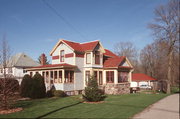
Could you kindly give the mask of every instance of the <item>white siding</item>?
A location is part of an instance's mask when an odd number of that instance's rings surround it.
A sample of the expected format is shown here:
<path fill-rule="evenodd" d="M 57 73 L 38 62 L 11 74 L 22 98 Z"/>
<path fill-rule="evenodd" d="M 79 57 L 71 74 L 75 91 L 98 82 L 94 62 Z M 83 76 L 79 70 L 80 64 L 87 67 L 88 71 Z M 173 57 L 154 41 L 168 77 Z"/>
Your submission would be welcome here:
<path fill-rule="evenodd" d="M 76 58 L 76 63 L 77 69 L 75 69 L 75 90 L 80 90 L 84 89 L 84 77 L 83 73 L 84 71 L 83 66 L 84 58 L 76 57 L 75 60 Z"/>
<path fill-rule="evenodd" d="M 52 55 L 53 56 L 59 56 L 60 55 L 60 51 L 63 50 L 64 50 L 64 54 L 67 54 L 74 53 L 72 49 L 66 45 L 62 43 L 57 47 L 57 48 Z M 66 58 L 65 57 L 64 62 L 60 62 L 60 59 L 52 60 L 52 64 L 57 64 L 66 63 L 70 64 L 75 65 L 75 61 L 74 57 L 68 57 L 70 58 Z"/>

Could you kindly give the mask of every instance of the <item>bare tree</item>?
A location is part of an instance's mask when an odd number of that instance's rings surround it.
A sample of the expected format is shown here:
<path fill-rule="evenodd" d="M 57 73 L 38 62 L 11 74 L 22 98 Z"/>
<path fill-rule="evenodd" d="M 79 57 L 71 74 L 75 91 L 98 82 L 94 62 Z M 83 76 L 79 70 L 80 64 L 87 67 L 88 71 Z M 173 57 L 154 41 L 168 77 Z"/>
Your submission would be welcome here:
<path fill-rule="evenodd" d="M 168 64 L 167 81 L 167 88 L 166 92 L 169 93 L 170 93 L 170 89 L 172 77 L 173 55 L 173 53 L 176 43 L 179 42 L 179 29 L 180 13 L 179 4 L 180 6 L 180 1 L 178 0 L 172 0 L 166 5 L 162 5 L 155 9 L 155 16 L 154 23 L 150 24 L 149 23 L 149 28 L 152 29 L 154 35 L 156 39 L 161 40 L 167 42 L 169 47 L 168 48 L 168 54 L 167 52 L 168 60 Z"/>
<path fill-rule="evenodd" d="M 130 61 L 135 68 L 135 72 L 138 72 L 139 68 L 138 70 L 138 51 L 134 45 L 133 43 L 129 42 L 118 42 L 120 43 L 116 43 L 114 46 L 114 53 L 119 56 L 126 56 Z"/>
<path fill-rule="evenodd" d="M 4 36 L 2 41 L 0 52 L 0 68 L 2 69 L 3 73 L 1 77 L 0 78 L 0 105 L 2 109 L 6 109 L 6 111 L 15 100 L 15 92 L 18 91 L 18 82 L 12 77 L 13 76 L 9 74 L 8 70 L 10 67 L 9 60 L 10 62 L 10 49 L 8 45 L 6 39 L 5 41 L 5 36 Z"/>

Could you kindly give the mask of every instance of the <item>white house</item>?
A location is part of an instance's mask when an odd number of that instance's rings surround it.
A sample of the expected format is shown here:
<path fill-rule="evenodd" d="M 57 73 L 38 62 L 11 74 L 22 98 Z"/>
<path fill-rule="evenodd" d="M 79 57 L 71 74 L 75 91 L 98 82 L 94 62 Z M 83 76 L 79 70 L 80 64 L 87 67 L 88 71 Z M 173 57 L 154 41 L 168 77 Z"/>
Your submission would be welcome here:
<path fill-rule="evenodd" d="M 11 57 L 9 61 L 8 62 L 6 70 L 7 74 L 10 75 L 19 81 L 19 85 L 20 84 L 24 75 L 27 74 L 26 70 L 24 69 L 35 66 L 39 66 L 40 64 L 35 61 L 25 54 L 23 53 L 19 53 Z M 3 71 L 4 73 L 2 66 L 0 69 L 0 77 L 3 77 Z"/>
<path fill-rule="evenodd" d="M 115 55 L 115 54 L 108 50 L 103 47 L 100 41 L 95 41 L 84 43 L 80 43 L 64 40 L 59 40 L 50 53 L 50 55 L 52 58 L 52 64 L 48 65 L 44 65 L 44 55 L 42 55 L 42 65 L 40 66 L 30 68 L 26 69 L 28 73 L 32 76 L 37 72 L 44 76 L 47 90 L 50 90 L 51 87 L 54 86 L 56 90 L 61 90 L 65 91 L 68 95 L 72 95 L 82 93 L 90 76 L 93 75 L 97 80 L 98 84 L 100 88 L 104 89 L 106 94 L 114 94 L 129 93 L 132 72 L 133 68 L 131 64 L 128 59 L 124 56 L 119 57 Z"/>

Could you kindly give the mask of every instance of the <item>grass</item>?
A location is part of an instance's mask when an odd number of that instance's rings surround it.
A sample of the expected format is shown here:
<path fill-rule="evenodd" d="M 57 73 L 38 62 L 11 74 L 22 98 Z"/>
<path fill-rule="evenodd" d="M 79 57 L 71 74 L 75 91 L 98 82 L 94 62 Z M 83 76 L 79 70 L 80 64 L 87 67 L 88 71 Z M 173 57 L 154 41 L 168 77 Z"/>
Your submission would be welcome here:
<path fill-rule="evenodd" d="M 23 107 L 24 109 L 23 111 L 15 113 L 4 115 L 0 115 L 0 118 L 39 118 L 37 117 L 46 118 L 129 118 L 133 116 L 135 114 L 141 111 L 148 106 L 163 98 L 168 95 L 164 94 L 127 94 L 125 95 L 110 95 L 105 99 L 105 103 L 96 104 L 78 103 L 82 101 L 83 100 L 78 99 L 78 96 L 75 96 L 63 98 L 51 98 L 26 101 L 21 101 L 16 104 L 17 107 Z"/>

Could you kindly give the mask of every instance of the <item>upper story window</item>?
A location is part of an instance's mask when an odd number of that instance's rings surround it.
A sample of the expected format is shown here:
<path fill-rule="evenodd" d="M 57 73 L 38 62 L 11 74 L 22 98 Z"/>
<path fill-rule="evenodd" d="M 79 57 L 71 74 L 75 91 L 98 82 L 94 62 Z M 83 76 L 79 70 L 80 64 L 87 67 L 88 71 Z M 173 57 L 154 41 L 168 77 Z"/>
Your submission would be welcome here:
<path fill-rule="evenodd" d="M 86 53 L 86 64 L 90 64 L 91 62 L 91 53 Z"/>
<path fill-rule="evenodd" d="M 100 64 L 100 52 L 99 51 L 95 51 L 95 64 Z"/>
<path fill-rule="evenodd" d="M 64 50 L 61 50 L 60 53 L 60 62 L 64 62 Z"/>

